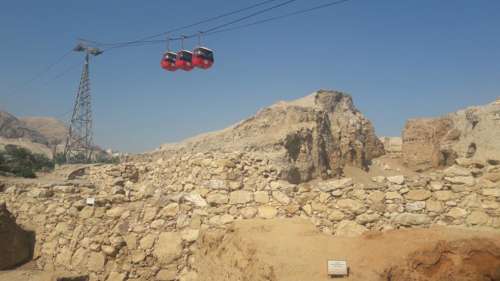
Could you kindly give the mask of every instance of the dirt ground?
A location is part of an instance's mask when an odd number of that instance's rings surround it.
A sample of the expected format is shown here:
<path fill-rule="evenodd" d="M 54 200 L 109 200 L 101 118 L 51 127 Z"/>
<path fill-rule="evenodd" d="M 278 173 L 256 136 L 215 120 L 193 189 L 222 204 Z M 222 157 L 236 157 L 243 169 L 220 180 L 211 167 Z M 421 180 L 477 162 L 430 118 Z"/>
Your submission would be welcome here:
<path fill-rule="evenodd" d="M 310 222 L 300 219 L 283 219 L 279 220 L 253 220 L 236 222 L 234 227 L 229 234 L 214 231 L 203 234 L 195 260 L 198 270 L 204 281 L 320 281 L 333 280 L 327 274 L 327 260 L 347 260 L 350 270 L 350 276 L 337 280 L 362 281 L 371 280 L 402 281 L 445 281 L 500 280 L 500 232 L 486 229 L 478 230 L 438 227 L 429 229 L 396 230 L 383 233 L 373 232 L 357 238 L 335 237 L 318 232 Z"/>

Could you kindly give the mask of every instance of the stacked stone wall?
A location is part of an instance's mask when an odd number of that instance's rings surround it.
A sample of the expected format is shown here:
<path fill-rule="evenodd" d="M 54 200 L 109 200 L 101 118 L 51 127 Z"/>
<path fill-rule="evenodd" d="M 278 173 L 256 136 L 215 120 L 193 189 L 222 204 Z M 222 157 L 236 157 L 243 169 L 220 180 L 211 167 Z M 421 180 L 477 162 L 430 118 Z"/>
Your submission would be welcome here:
<path fill-rule="evenodd" d="M 202 153 L 190 155 L 181 155 L 149 162 L 136 162 L 88 168 L 82 179 L 72 181 L 34 184 L 6 183 L 0 195 L 0 201 L 5 201 L 9 210 L 15 215 L 18 223 L 35 231 L 37 240 L 34 256 L 39 268 L 63 270 L 90 274 L 91 280 L 125 281 L 160 280 L 202 280 L 193 269 L 196 262 L 193 258 L 200 232 L 213 228 L 230 228 L 231 221 L 258 218 L 264 219 L 298 217 L 309 219 L 319 230 L 334 235 L 354 236 L 369 230 L 383 230 L 412 227 L 428 227 L 434 225 L 448 225 L 470 227 L 482 226 L 500 229 L 500 162 L 479 163 L 466 159 L 458 159 L 457 164 L 443 171 L 424 175 L 412 176 L 375 177 L 370 184 L 360 184 L 348 178 L 292 184 L 279 179 L 280 171 L 264 159 L 245 153 Z"/>

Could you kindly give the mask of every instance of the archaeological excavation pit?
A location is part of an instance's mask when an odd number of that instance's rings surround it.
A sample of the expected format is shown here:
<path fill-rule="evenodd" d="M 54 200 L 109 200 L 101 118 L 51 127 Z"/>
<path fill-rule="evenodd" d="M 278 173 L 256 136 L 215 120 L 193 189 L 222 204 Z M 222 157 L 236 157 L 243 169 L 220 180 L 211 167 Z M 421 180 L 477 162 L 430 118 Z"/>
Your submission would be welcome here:
<path fill-rule="evenodd" d="M 466 239 L 449 242 L 445 241 L 440 241 L 432 248 L 420 250 L 411 254 L 398 265 L 392 267 L 385 271 L 382 280 L 389 281 L 464 281 L 500 281 L 500 248 L 494 242 L 487 239 L 477 239 Z"/>

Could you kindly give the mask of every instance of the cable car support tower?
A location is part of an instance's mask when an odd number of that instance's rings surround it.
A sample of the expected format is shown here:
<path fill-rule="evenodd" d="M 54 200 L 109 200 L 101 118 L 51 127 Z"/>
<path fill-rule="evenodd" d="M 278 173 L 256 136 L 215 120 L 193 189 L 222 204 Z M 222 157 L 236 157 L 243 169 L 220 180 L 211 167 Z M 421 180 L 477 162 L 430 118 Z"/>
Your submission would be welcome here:
<path fill-rule="evenodd" d="M 64 151 L 64 156 L 67 163 L 88 163 L 92 161 L 93 147 L 93 127 L 92 116 L 89 65 L 91 56 L 97 56 L 102 54 L 102 50 L 88 46 L 80 42 L 73 50 L 77 52 L 83 52 L 85 55 L 84 63 L 80 82 L 76 96 L 73 112 L 69 126 L 69 130 Z"/>

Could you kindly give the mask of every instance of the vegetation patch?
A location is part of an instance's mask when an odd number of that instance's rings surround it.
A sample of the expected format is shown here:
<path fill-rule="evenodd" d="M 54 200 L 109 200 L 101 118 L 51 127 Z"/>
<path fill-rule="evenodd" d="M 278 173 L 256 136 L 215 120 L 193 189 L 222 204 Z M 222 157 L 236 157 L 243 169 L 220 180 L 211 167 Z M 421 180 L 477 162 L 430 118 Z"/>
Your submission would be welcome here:
<path fill-rule="evenodd" d="M 21 177 L 30 178 L 36 178 L 36 172 L 43 171 L 51 171 L 54 167 L 54 162 L 44 155 L 40 154 L 33 153 L 27 149 L 13 145 L 6 145 L 3 151 L 0 152 L 0 173 L 10 175 Z"/>

